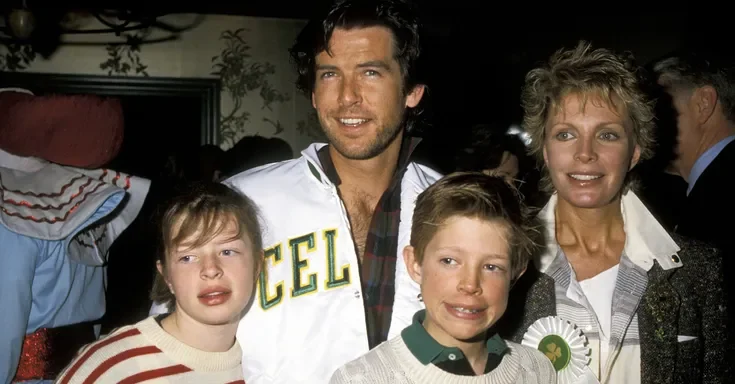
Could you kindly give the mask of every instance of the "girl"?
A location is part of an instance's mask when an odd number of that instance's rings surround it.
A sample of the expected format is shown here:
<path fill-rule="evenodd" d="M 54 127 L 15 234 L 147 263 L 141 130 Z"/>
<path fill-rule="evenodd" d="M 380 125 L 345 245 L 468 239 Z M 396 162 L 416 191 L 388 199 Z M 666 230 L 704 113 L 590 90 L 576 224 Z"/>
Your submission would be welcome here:
<path fill-rule="evenodd" d="M 120 328 L 104 338 L 81 349 L 74 361 L 63 371 L 57 381 L 62 384 L 96 382 L 108 383 L 137 382 L 156 379 L 160 382 L 243 383 L 241 366 L 242 352 L 235 337 L 238 324 L 252 298 L 263 255 L 261 233 L 255 206 L 248 198 L 221 184 L 209 183 L 195 187 L 172 201 L 162 216 L 161 246 L 163 251 L 157 263 L 158 272 L 151 299 L 168 305 L 171 313 L 148 318 L 136 324 Z"/>

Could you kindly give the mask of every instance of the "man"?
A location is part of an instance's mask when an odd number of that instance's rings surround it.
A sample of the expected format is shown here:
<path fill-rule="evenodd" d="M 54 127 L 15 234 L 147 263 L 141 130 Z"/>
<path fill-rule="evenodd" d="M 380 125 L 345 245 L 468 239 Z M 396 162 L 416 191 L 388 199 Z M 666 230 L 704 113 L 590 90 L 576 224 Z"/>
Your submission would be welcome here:
<path fill-rule="evenodd" d="M 677 133 L 674 160 L 671 167 L 687 182 L 686 198 L 677 221 L 676 232 L 700 240 L 706 241 L 719 248 L 729 255 L 735 250 L 735 226 L 731 220 L 735 215 L 735 205 L 733 201 L 733 169 L 735 162 L 735 67 L 718 58 L 689 53 L 682 55 L 672 55 L 657 62 L 654 67 L 658 82 L 671 98 L 676 114 Z M 733 310 L 735 287 L 732 279 L 728 279 L 730 307 Z M 723 260 L 725 275 L 733 272 L 733 262 L 729 256 Z"/>
<path fill-rule="evenodd" d="M 676 113 L 677 141 L 672 168 L 687 182 L 686 201 L 682 214 L 678 221 L 677 232 L 711 243 L 721 248 L 733 247 L 733 227 L 727 220 L 735 215 L 735 206 L 732 202 L 732 168 L 735 163 L 735 80 L 735 67 L 727 66 L 713 59 L 694 54 L 667 57 L 657 62 L 654 67 L 658 82 L 670 96 Z M 725 220 L 717 220 L 714 215 Z"/>
<path fill-rule="evenodd" d="M 263 166 L 232 177 L 226 183 L 249 195 L 261 209 L 264 222 L 265 266 L 258 283 L 258 293 L 252 308 L 239 327 L 238 338 L 243 347 L 243 367 L 247 384 L 274 383 L 326 383 L 339 366 L 365 353 L 409 325 L 413 314 L 422 307 L 418 287 L 409 277 L 405 265 L 397 256 L 409 240 L 415 197 L 441 175 L 408 160 L 418 140 L 407 137 L 424 92 L 424 85 L 418 82 L 416 64 L 420 54 L 418 18 L 408 4 L 397 0 L 347 1 L 336 2 L 323 19 L 311 21 L 298 37 L 291 53 L 298 67 L 300 88 L 309 94 L 329 144 L 311 144 L 298 159 Z"/>

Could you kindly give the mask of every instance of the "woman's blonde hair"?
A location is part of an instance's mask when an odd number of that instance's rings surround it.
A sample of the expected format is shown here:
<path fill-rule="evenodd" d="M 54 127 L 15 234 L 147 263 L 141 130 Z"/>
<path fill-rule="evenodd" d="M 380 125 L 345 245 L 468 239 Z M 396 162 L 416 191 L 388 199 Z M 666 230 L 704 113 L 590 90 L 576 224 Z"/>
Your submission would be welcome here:
<path fill-rule="evenodd" d="M 524 112 L 523 127 L 531 137 L 529 153 L 537 159 L 544 169 L 543 150 L 548 118 L 559 111 L 564 97 L 571 94 L 579 94 L 586 103 L 588 96 L 598 96 L 611 108 L 619 112 L 626 111 L 632 123 L 632 132 L 634 143 L 640 147 L 640 160 L 651 158 L 653 150 L 655 122 L 654 105 L 644 90 L 640 68 L 635 65 L 631 55 L 620 55 L 603 48 L 593 49 L 588 42 L 580 41 L 574 49 L 560 49 L 552 55 L 547 64 L 529 71 L 525 78 L 521 102 Z M 547 171 L 544 171 L 542 186 L 547 192 L 553 191 Z M 627 189 L 631 181 L 627 180 L 623 189 Z"/>

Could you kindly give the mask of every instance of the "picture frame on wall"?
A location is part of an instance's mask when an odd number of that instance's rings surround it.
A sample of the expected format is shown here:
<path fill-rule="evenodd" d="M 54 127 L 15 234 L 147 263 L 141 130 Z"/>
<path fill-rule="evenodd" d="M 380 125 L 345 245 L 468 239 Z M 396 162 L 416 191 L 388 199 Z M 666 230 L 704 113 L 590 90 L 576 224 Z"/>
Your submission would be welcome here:
<path fill-rule="evenodd" d="M 216 78 L 180 78 L 158 77 L 135 77 L 92 75 L 30 73 L 20 72 L 0 72 L 0 86 L 5 88 L 14 87 L 27 89 L 36 94 L 88 94 L 111 97 L 128 97 L 132 96 L 158 98 L 193 98 L 198 100 L 200 112 L 200 141 L 202 145 L 219 143 L 218 127 L 220 119 L 220 107 L 221 87 L 220 80 Z"/>
<path fill-rule="evenodd" d="M 194 78 L 134 77 L 16 72 L 0 72 L 0 88 L 24 88 L 39 96 L 59 94 L 76 95 L 85 94 L 119 99 L 123 108 L 125 124 L 123 144 L 119 155 L 109 166 L 127 172 L 155 179 L 158 171 L 166 165 L 167 158 L 191 152 L 204 145 L 220 145 L 219 133 L 221 85 L 219 78 Z"/>

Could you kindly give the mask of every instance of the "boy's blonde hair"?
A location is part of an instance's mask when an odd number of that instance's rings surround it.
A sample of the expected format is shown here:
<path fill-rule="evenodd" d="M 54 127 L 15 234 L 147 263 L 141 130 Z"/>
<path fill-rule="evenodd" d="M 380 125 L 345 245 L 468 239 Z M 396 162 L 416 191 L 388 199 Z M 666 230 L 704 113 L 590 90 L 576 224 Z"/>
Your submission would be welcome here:
<path fill-rule="evenodd" d="M 418 196 L 414 211 L 410 244 L 414 249 L 414 254 L 418 263 L 422 263 L 426 247 L 441 226 L 450 218 L 459 216 L 501 223 L 506 226 L 506 238 L 508 242 L 511 267 L 511 280 L 517 279 L 527 265 L 535 246 L 532 234 L 536 231 L 527 221 L 524 207 L 516 190 L 501 177 L 489 176 L 479 172 L 455 172 L 444 177 L 429 187 Z"/>
<path fill-rule="evenodd" d="M 193 235 L 199 234 L 193 243 L 186 242 L 186 246 L 193 248 L 206 244 L 223 231 L 229 224 L 234 222 L 238 228 L 235 238 L 249 238 L 255 260 L 255 274 L 263 264 L 262 255 L 263 245 L 261 228 L 255 204 L 246 196 L 220 183 L 207 182 L 195 185 L 184 193 L 173 198 L 167 205 L 160 218 L 160 229 L 158 260 L 162 265 L 165 276 L 167 265 L 167 257 Z M 154 302 L 166 305 L 170 311 L 174 309 L 175 298 L 162 274 L 157 272 L 150 297 Z"/>

